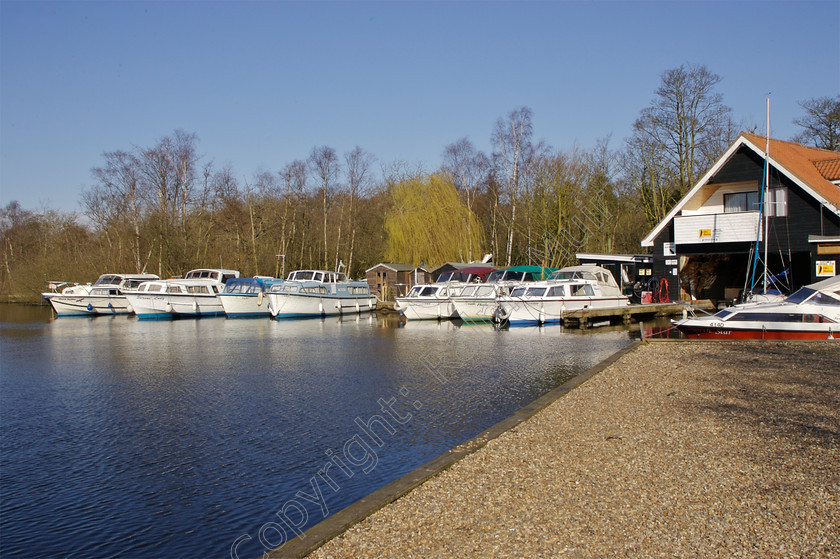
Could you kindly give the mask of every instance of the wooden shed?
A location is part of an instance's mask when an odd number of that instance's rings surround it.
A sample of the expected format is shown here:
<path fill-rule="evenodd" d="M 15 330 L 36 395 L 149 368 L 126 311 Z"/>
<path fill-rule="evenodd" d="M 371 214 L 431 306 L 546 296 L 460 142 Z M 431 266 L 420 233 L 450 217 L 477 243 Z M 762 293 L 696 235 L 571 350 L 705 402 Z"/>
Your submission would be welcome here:
<path fill-rule="evenodd" d="M 381 263 L 366 270 L 366 279 L 373 293 L 382 301 L 391 300 L 395 297 L 405 295 L 414 284 L 428 283 L 432 282 L 432 275 L 423 267 L 397 263 Z"/>

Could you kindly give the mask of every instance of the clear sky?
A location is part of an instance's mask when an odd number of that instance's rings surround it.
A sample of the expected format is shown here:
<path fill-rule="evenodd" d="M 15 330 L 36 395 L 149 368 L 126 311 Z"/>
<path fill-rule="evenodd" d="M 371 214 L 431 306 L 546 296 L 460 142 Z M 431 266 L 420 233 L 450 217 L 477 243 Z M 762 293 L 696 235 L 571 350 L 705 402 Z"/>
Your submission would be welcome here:
<path fill-rule="evenodd" d="M 611 136 L 610 148 L 620 148 L 639 112 L 650 104 L 664 71 L 687 63 L 702 64 L 723 78 L 718 89 L 738 120 L 764 128 L 765 99 L 771 94 L 771 135 L 786 140 L 799 131 L 791 122 L 803 113 L 797 101 L 840 94 L 840 1 L 809 1 L 443 2 L 117 1 L 0 1 L 0 153 L 0 206 L 17 199 L 26 209 L 80 210 L 81 189 L 92 185 L 91 168 L 102 164 L 102 152 L 150 145 L 179 128 L 199 135 L 199 152 L 218 166 L 231 164 L 238 178 L 249 181 L 260 170 L 277 171 L 293 160 L 306 158 L 314 146 L 328 145 L 341 156 L 358 145 L 386 164 L 399 160 L 436 170 L 445 146 L 464 136 L 488 154 L 493 123 L 523 105 L 533 110 L 534 136 L 557 149 L 591 148 L 598 139 Z"/>

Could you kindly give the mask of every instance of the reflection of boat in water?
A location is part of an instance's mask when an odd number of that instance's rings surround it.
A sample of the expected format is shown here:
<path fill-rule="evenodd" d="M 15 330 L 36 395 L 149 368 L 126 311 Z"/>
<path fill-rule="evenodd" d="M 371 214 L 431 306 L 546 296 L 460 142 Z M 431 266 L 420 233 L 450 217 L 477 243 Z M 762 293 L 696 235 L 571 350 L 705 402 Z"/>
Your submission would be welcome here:
<path fill-rule="evenodd" d="M 613 308 L 626 306 L 630 304 L 629 298 L 621 294 L 621 290 L 608 270 L 594 265 L 583 265 L 564 268 L 552 273 L 547 280 L 519 286 L 513 289 L 510 294 L 499 298 L 499 319 L 513 325 L 540 324 L 562 322 L 565 313 L 579 310 Z"/>
<path fill-rule="evenodd" d="M 319 270 L 298 270 L 290 274 L 284 282 L 274 285 L 266 294 L 268 300 L 271 316 L 275 318 L 300 318 L 359 313 L 373 311 L 376 307 L 376 297 L 371 295 L 368 283 L 362 280 L 348 280 L 343 273 Z"/>
<path fill-rule="evenodd" d="M 145 282 L 139 285 L 137 289 L 125 294 L 139 319 L 169 319 L 177 317 L 190 317 L 217 316 L 224 315 L 224 309 L 218 296 L 227 281 L 238 277 L 239 271 L 222 269 L 196 269 L 187 273 L 183 279 L 158 280 Z"/>
<path fill-rule="evenodd" d="M 284 280 L 270 277 L 257 276 L 248 278 L 235 278 L 227 281 L 223 291 L 218 296 L 228 318 L 265 317 L 270 317 L 269 305 L 264 293 L 273 286 L 280 283 Z"/>
<path fill-rule="evenodd" d="M 803 287 L 781 302 L 756 303 L 727 307 L 713 315 L 705 317 L 690 317 L 675 322 L 676 326 L 690 338 L 757 339 L 835 339 L 840 332 L 840 275 Z"/>
<path fill-rule="evenodd" d="M 124 294 L 124 290 L 130 290 L 135 288 L 144 281 L 159 279 L 157 275 L 149 274 L 102 274 L 94 284 L 66 286 L 66 283 L 52 282 L 48 284 L 53 291 L 42 293 L 42 297 L 48 301 L 58 316 L 87 316 L 101 314 L 128 314 L 132 311 Z"/>

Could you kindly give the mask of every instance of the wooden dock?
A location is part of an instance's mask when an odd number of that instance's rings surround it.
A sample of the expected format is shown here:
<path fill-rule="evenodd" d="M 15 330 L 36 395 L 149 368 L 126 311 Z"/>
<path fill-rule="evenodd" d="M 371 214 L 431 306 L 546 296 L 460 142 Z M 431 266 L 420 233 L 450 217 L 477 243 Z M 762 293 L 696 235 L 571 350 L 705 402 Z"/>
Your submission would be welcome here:
<path fill-rule="evenodd" d="M 608 321 L 612 324 L 619 323 L 629 323 L 633 321 L 643 321 L 658 317 L 681 315 L 689 309 L 688 302 L 674 302 L 669 303 L 639 304 L 622 307 L 603 309 L 587 309 L 569 312 L 564 314 L 564 326 L 571 327 L 586 328 L 594 324 Z M 709 300 L 701 300 L 692 302 L 691 307 L 708 312 L 715 312 L 715 305 Z"/>

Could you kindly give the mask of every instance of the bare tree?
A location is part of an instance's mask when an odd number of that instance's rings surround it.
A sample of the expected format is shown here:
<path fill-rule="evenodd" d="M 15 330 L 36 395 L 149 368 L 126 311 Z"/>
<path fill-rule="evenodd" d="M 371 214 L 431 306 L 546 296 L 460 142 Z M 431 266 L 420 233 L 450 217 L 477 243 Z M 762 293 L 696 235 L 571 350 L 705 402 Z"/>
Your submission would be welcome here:
<path fill-rule="evenodd" d="M 311 170 L 319 184 L 322 196 L 324 253 L 321 260 L 325 270 L 329 265 L 328 238 L 328 204 L 331 192 L 337 185 L 336 184 L 339 175 L 340 169 L 338 158 L 334 149 L 327 146 L 322 146 L 313 148 L 308 161 Z"/>
<path fill-rule="evenodd" d="M 349 220 L 351 231 L 351 237 L 347 269 L 349 274 L 352 270 L 356 235 L 356 202 L 366 194 L 370 178 L 370 170 L 375 159 L 372 155 L 357 145 L 353 150 L 345 154 L 345 165 L 350 207 L 349 212 Z"/>
<path fill-rule="evenodd" d="M 497 120 L 491 140 L 495 150 L 494 154 L 494 161 L 500 169 L 511 212 L 507 235 L 506 258 L 506 265 L 510 267 L 512 257 L 516 219 L 517 204 L 523 185 L 523 175 L 533 151 L 532 139 L 533 129 L 531 120 L 532 116 L 531 110 L 525 106 L 510 113 L 507 120 L 501 118 Z"/>
<path fill-rule="evenodd" d="M 92 189 L 83 193 L 83 200 L 89 216 L 99 223 L 103 218 L 103 212 L 116 214 L 117 219 L 130 224 L 132 229 L 131 249 L 135 271 L 140 272 L 143 267 L 141 260 L 141 222 L 143 210 L 143 198 L 142 187 L 139 175 L 139 161 L 134 154 L 119 150 L 104 153 L 105 163 L 102 167 L 94 167 L 91 172 L 99 184 Z"/>
<path fill-rule="evenodd" d="M 661 76 L 661 83 L 650 106 L 642 110 L 634 124 L 632 136 L 627 140 L 627 150 L 623 159 L 625 175 L 640 192 L 646 214 L 651 224 L 659 221 L 678 198 L 690 189 L 698 177 L 735 138 L 736 128 L 731 119 L 731 109 L 723 103 L 723 96 L 714 90 L 721 80 L 719 76 L 710 72 L 705 66 L 684 65 L 665 71 Z"/>
<path fill-rule="evenodd" d="M 659 152 L 667 161 L 678 182 L 680 194 L 685 193 L 694 183 L 696 177 L 713 162 L 707 158 L 712 150 L 703 149 L 707 144 L 718 140 L 721 134 L 730 134 L 732 129 L 730 115 L 732 109 L 723 104 L 723 96 L 714 90 L 722 79 L 702 65 L 684 65 L 665 71 L 661 77 L 661 83 L 650 106 L 644 109 L 634 125 L 634 136 Z M 726 144 L 730 143 L 733 138 L 727 138 Z"/>
<path fill-rule="evenodd" d="M 834 98 L 828 97 L 823 97 L 806 100 L 798 103 L 805 111 L 805 115 L 794 120 L 793 123 L 805 129 L 793 138 L 793 141 L 804 144 L 810 144 L 818 148 L 834 151 L 840 151 L 840 95 Z"/>
<path fill-rule="evenodd" d="M 477 194 L 483 184 L 489 168 L 489 160 L 485 154 L 476 150 L 472 143 L 466 137 L 460 139 L 444 148 L 442 169 L 451 176 L 457 189 L 464 194 L 467 209 L 470 214 L 474 212 L 474 205 Z M 474 256 L 473 236 L 471 230 L 472 220 L 468 219 L 466 223 L 468 244 L 467 249 L 467 259 L 472 262 Z"/>

